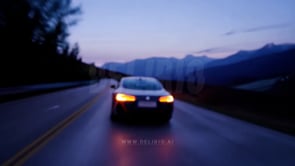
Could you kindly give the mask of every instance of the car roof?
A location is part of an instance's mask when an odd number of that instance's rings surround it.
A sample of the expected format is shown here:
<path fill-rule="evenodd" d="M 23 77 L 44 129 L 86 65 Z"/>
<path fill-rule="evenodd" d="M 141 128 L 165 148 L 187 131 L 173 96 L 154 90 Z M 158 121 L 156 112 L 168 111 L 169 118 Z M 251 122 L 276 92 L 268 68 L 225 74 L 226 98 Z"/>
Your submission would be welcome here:
<path fill-rule="evenodd" d="M 146 80 L 155 81 L 159 81 L 157 79 L 153 77 L 141 76 L 126 76 L 128 77 L 123 77 L 122 80 L 129 79 L 134 80 L 138 80 L 136 79 L 141 80 Z"/>
<path fill-rule="evenodd" d="M 127 77 L 123 77 L 120 82 L 120 87 L 124 89 L 141 90 L 163 90 L 164 88 L 161 82 L 160 81 L 153 77 L 141 76 L 125 76 Z"/>

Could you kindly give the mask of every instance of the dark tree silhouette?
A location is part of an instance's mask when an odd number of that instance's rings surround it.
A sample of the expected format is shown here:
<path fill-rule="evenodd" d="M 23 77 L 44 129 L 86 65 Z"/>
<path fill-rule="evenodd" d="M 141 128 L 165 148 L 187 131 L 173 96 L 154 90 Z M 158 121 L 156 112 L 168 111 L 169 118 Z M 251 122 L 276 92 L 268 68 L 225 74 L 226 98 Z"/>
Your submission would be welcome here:
<path fill-rule="evenodd" d="M 93 79 L 93 72 L 93 65 L 89 65 L 82 62 L 81 58 L 79 58 L 79 46 L 76 42 L 73 46 L 67 41 L 69 34 L 69 27 L 77 23 L 77 16 L 82 13 L 80 6 L 73 6 L 71 0 L 0 0 L 0 73 L 0 86 L 7 86 L 27 84 L 63 81 L 71 81 Z"/>

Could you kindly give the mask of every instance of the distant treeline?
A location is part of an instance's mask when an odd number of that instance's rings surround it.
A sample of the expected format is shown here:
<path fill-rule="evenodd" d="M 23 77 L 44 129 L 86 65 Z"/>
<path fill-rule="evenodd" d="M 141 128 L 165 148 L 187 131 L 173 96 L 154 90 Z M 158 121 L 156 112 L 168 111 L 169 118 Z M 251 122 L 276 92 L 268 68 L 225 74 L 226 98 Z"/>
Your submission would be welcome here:
<path fill-rule="evenodd" d="M 81 15 L 81 10 L 79 6 L 73 6 L 71 0 L 0 0 L 0 59 L 0 87 L 30 84 L 56 82 L 97 79 L 101 73 L 106 74 L 106 71 L 101 71 L 93 64 L 87 64 L 83 62 L 79 56 L 79 44 L 70 44 L 67 39 L 69 35 L 69 27 L 77 23 L 77 16 Z"/>

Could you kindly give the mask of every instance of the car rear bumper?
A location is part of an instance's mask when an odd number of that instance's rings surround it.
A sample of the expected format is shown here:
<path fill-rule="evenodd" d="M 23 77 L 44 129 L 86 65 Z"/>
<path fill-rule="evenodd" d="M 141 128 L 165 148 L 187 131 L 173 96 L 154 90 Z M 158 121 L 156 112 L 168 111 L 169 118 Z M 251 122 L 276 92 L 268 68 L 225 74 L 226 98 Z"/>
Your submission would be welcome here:
<path fill-rule="evenodd" d="M 153 108 L 138 107 L 138 103 L 137 102 L 131 103 L 115 102 L 117 103 L 113 103 L 112 109 L 113 113 L 119 116 L 126 117 L 142 117 L 151 119 L 160 118 L 171 118 L 173 111 L 173 103 L 157 103 L 157 107 Z"/>

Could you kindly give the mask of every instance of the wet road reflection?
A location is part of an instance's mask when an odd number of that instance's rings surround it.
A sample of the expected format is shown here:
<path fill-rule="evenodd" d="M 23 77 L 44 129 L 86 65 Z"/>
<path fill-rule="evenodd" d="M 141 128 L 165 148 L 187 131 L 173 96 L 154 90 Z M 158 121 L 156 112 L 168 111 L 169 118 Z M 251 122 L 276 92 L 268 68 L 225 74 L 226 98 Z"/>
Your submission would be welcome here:
<path fill-rule="evenodd" d="M 122 121 L 120 122 L 112 123 L 111 126 L 112 130 L 109 134 L 110 142 L 110 154 L 112 157 L 113 163 L 112 165 L 124 166 L 131 165 L 173 165 L 173 160 L 170 160 L 176 157 L 175 138 L 171 131 L 171 124 L 163 124 L 147 122 L 131 122 L 127 123 Z"/>

